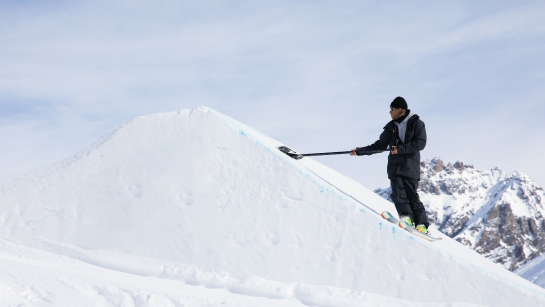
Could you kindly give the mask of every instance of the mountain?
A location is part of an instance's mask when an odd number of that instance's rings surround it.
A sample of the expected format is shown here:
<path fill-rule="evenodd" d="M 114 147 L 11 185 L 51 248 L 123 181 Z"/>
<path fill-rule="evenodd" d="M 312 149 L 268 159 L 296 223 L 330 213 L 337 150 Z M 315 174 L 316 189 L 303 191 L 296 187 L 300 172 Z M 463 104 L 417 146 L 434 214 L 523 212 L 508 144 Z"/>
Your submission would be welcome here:
<path fill-rule="evenodd" d="M 493 261 L 512 271 L 517 269 L 545 252 L 545 209 L 543 203 L 544 196 L 543 189 L 523 173 L 516 171 L 509 174 L 496 168 L 491 170 L 479 170 L 470 165 L 459 162 L 445 164 L 439 157 L 421 162 L 421 181 L 419 185 L 419 195 L 427 210 L 430 221 L 443 233 L 471 248 Z M 389 200 L 390 189 L 379 189 L 375 191 Z"/>
<path fill-rule="evenodd" d="M 282 144 L 214 110 L 201 108 L 138 117 L 108 133 L 93 145 L 74 156 L 0 186 L 0 301 L 15 306 L 363 306 L 510 306 L 516 304 L 527 306 L 545 306 L 545 290 L 502 268 L 448 237 L 433 243 L 415 237 L 379 217 L 382 211 L 394 211 L 393 205 L 354 181 L 310 159 L 294 160 L 276 149 Z"/>

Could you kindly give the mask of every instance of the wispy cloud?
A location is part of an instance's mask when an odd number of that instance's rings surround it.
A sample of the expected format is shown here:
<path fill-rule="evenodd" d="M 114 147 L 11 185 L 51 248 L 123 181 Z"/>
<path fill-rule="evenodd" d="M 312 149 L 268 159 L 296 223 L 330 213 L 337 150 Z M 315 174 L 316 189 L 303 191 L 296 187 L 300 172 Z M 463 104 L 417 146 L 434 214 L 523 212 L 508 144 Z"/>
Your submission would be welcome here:
<path fill-rule="evenodd" d="M 449 159 L 468 158 L 466 162 L 489 167 L 491 161 L 501 168 L 532 172 L 537 166 L 528 162 L 526 154 L 509 151 L 509 155 L 503 155 L 506 139 L 516 148 L 543 141 L 542 133 L 529 136 L 527 130 L 544 132 L 539 123 L 540 112 L 545 111 L 544 84 L 545 23 L 542 19 L 545 5 L 540 1 L 477 3 L 470 1 L 402 1 L 378 3 L 371 1 L 166 1 L 158 1 L 0 2 L 0 91 L 1 133 L 18 130 L 21 138 L 3 137 L 10 151 L 0 154 L 1 164 L 24 165 L 49 157 L 52 162 L 83 148 L 106 131 L 138 115 L 206 105 L 235 118 L 302 151 L 336 150 L 365 145 L 375 140 L 388 119 L 388 103 L 397 95 L 403 95 L 427 123 L 431 139 L 423 156 L 443 156 Z M 377 178 L 384 178 L 384 163 L 371 167 L 363 160 L 328 158 L 323 161 L 373 188 Z M 12 167 L 1 180 L 22 174 L 24 168 Z M 364 173 L 353 166 L 355 162 L 375 170 Z M 545 178 L 536 171 L 532 176 L 544 185 Z M 30 153 L 39 142 L 42 153 Z M 475 148 L 485 148 L 492 153 L 478 152 Z M 26 150 L 28 155 L 11 155 Z"/>

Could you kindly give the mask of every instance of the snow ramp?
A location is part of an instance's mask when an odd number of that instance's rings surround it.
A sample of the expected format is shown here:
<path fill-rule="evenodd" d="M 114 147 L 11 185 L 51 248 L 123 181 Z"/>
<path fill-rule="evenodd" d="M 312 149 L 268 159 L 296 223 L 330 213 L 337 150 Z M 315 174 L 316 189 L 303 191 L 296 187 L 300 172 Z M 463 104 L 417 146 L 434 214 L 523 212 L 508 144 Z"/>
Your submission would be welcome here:
<path fill-rule="evenodd" d="M 0 233 L 6 247 L 12 244 L 74 259 L 99 267 L 140 276 L 184 281 L 188 285 L 224 289 L 236 293 L 313 306 L 397 306 L 545 306 L 545 290 L 492 263 L 464 246 L 444 236 L 443 241 L 431 243 L 415 237 L 382 219 L 379 213 L 385 210 L 395 212 L 393 205 L 357 183 L 307 157 L 297 162 L 276 149 L 280 143 L 226 116 L 205 107 L 139 117 L 113 130 L 81 153 L 23 177 L 7 182 L 0 187 Z M 365 170 L 365 157 L 354 158 L 354 166 Z"/>

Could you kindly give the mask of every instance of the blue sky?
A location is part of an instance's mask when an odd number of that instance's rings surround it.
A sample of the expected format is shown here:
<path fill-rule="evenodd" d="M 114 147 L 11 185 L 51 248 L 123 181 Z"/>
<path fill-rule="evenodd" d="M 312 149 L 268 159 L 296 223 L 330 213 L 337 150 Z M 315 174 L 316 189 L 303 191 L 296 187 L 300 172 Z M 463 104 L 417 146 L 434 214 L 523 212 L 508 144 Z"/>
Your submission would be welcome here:
<path fill-rule="evenodd" d="M 0 1 L 0 153 L 1 181 L 9 180 L 72 155 L 88 146 L 109 130 L 137 116 L 205 105 L 240 121 L 302 152 L 347 150 L 374 142 L 389 119 L 389 102 L 401 95 L 426 124 L 429 141 L 422 158 L 440 157 L 447 162 L 462 161 L 482 169 L 499 168 L 506 171 L 521 170 L 544 187 L 545 183 L 545 130 L 541 121 L 545 104 L 545 1 L 152 1 Z M 317 159 L 373 189 L 387 186 L 385 154 L 369 157 L 332 156 Z"/>

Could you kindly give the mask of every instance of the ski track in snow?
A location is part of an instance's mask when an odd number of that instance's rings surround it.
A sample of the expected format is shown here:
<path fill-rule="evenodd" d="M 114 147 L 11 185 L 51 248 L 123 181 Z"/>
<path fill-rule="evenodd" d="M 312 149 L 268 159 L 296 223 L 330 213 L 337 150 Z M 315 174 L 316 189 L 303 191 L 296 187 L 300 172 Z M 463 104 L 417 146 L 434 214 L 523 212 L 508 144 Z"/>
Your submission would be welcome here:
<path fill-rule="evenodd" d="M 443 235 L 444 241 L 431 243 L 415 237 L 382 219 L 379 214 L 386 210 L 396 214 L 393 205 L 357 183 L 309 158 L 296 161 L 276 150 L 280 143 L 236 121 L 209 109 L 201 107 L 193 110 L 140 117 L 114 130 L 78 155 L 0 187 L 0 214 L 0 306 L 7 306 L 379 306 L 497 306 L 519 302 L 528 306 L 544 306 L 545 291 L 508 271 L 499 268 L 484 258 Z M 96 188 L 99 193 L 84 192 L 87 197 L 98 195 L 91 207 L 71 188 L 62 195 L 67 203 L 79 205 L 76 209 L 65 205 L 48 191 L 71 176 L 91 178 L 89 189 Z M 121 190 L 101 190 L 101 175 L 119 178 L 108 182 Z M 199 166 L 198 173 L 192 173 L 194 166 L 183 161 L 169 164 L 179 152 Z M 151 202 L 169 210 L 164 213 L 145 207 Z M 190 178 L 211 190 L 203 191 L 183 174 L 203 176 Z M 229 132 L 218 119 L 228 123 L 242 139 Z M 176 133 L 184 134 L 184 144 L 176 144 Z M 37 195 L 21 192 L 28 184 Z M 123 219 L 128 216 L 137 219 L 137 226 Z M 140 133 L 145 140 L 132 141 L 131 137 Z M 190 150 L 205 150 L 210 159 Z M 156 157 L 157 152 L 166 153 L 163 161 Z M 49 201 L 32 198 L 43 194 Z M 128 159 L 134 164 L 117 166 Z M 39 182 L 43 187 L 35 188 L 33 182 Z M 215 139 L 217 131 L 224 133 Z M 151 173 L 159 169 L 165 173 Z M 100 203 L 112 199 L 110 204 Z"/>

